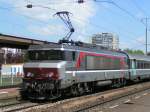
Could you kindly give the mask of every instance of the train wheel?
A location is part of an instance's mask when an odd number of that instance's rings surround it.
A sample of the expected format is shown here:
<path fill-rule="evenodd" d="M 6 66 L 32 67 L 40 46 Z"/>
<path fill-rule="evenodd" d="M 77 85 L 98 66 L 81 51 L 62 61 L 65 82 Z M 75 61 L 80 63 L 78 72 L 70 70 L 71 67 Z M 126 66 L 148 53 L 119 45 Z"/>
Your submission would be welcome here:
<path fill-rule="evenodd" d="M 27 100 L 28 98 L 27 92 L 25 91 L 20 91 L 21 99 L 23 100 Z"/>
<path fill-rule="evenodd" d="M 84 89 L 86 93 L 90 92 L 90 89 L 88 88 L 90 88 L 88 84 L 86 83 L 84 83 Z"/>
<path fill-rule="evenodd" d="M 124 87 L 127 83 L 127 81 L 124 77 L 123 80 L 122 84 Z"/>
<path fill-rule="evenodd" d="M 78 95 L 78 90 L 77 85 L 73 85 L 72 87 L 71 85 L 71 95 L 76 96 Z"/>
<path fill-rule="evenodd" d="M 85 92 L 84 86 L 81 84 L 76 85 L 78 86 L 78 91 L 79 95 L 83 95 Z"/>
<path fill-rule="evenodd" d="M 114 79 L 113 82 L 112 86 L 113 88 L 117 88 L 121 87 L 122 84 L 120 79 Z"/>
<path fill-rule="evenodd" d="M 96 91 L 97 90 L 96 83 L 97 82 L 91 82 L 88 84 L 89 90 L 90 94 L 91 93 Z"/>

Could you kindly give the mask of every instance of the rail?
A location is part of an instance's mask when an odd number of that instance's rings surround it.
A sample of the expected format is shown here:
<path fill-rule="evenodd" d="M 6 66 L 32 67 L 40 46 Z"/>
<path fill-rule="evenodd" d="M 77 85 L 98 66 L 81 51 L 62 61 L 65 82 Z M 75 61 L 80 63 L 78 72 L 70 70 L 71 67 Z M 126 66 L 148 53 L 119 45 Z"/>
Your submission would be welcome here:
<path fill-rule="evenodd" d="M 41 106 L 35 106 L 24 110 L 24 112 L 37 111 L 41 111 L 42 109 L 42 112 L 46 112 L 50 110 L 56 112 L 64 112 L 68 111 L 75 112 L 85 111 L 96 106 L 109 102 L 115 100 L 128 96 L 138 93 L 145 90 L 150 89 L 150 82 L 146 82 L 144 83 L 138 84 L 121 88 L 118 89 L 114 89 L 98 93 L 88 95 L 84 96 L 77 97 L 69 99 L 67 99 L 55 102 L 55 103 L 46 104 Z"/>

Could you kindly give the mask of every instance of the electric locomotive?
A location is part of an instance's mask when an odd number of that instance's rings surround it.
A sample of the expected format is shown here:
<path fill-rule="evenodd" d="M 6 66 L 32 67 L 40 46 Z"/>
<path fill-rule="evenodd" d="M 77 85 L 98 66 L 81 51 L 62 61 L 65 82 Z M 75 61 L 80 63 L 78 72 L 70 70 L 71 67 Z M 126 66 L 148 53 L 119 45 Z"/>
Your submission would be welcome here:
<path fill-rule="evenodd" d="M 115 85 L 119 81 L 120 84 L 124 84 L 126 79 L 129 79 L 127 59 L 127 54 L 111 51 L 105 50 L 103 49 L 99 46 L 87 44 L 76 45 L 62 44 L 57 44 L 52 43 L 54 44 L 36 45 L 31 45 L 28 51 L 29 62 L 25 63 L 24 66 L 24 73 L 22 93 L 24 94 L 28 97 L 38 99 L 52 99 L 60 96 L 62 92 L 67 91 L 67 93 L 69 93 L 73 95 L 81 94 L 85 92 L 93 90 L 93 86 L 102 85 L 106 85 L 114 83 Z"/>

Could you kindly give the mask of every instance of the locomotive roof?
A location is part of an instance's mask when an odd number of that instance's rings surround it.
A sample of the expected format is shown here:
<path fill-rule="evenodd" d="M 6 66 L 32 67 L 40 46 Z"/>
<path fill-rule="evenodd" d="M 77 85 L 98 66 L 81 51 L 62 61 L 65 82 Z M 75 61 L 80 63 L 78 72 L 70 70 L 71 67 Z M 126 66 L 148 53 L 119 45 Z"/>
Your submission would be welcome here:
<path fill-rule="evenodd" d="M 91 44 L 85 44 L 81 46 L 80 46 L 65 44 L 49 43 L 51 44 L 36 45 L 31 45 L 28 50 L 30 51 L 35 50 L 53 50 L 51 49 L 56 50 L 60 50 L 75 51 L 80 51 L 89 52 L 100 53 L 110 55 L 116 56 L 127 57 L 127 54 L 122 52 L 107 50 L 106 49 L 106 48 L 99 46 Z"/>
<path fill-rule="evenodd" d="M 130 54 L 128 54 L 129 58 L 132 59 L 140 60 L 145 61 L 150 61 L 150 56 L 141 55 L 137 55 L 136 53 L 136 55 Z"/>

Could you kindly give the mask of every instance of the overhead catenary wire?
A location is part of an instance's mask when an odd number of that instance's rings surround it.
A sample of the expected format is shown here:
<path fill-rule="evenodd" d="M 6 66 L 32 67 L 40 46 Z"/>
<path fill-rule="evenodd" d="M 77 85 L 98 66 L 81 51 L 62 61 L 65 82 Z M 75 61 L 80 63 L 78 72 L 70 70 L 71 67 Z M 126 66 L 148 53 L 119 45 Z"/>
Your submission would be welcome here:
<path fill-rule="evenodd" d="M 127 29 L 124 29 L 124 27 L 122 27 L 119 25 L 118 24 L 115 24 L 114 26 L 117 26 L 119 30 L 122 30 L 129 33 L 129 34 L 131 34 L 136 37 L 136 34 L 134 32 L 131 32 L 131 31 L 127 31 Z M 107 7 L 103 7 L 103 8 L 105 8 L 106 10 L 110 10 L 107 12 L 112 13 L 114 15 L 115 14 L 115 15 L 119 15 L 122 16 L 121 14 L 117 13 Z M 110 18 L 107 18 L 105 20 Z M 101 6 L 102 7 L 102 6 Z M 109 22 L 110 23 L 110 22 Z"/>
<path fill-rule="evenodd" d="M 96 2 L 103 2 L 108 3 L 113 5 L 125 13 L 131 17 L 135 20 L 139 22 L 144 25 L 139 18 L 138 18 L 129 11 L 124 8 L 123 8 L 115 2 L 112 0 L 93 0 Z"/>
<path fill-rule="evenodd" d="M 45 22 L 38 19 L 33 18 L 29 16 L 24 15 L 19 13 L 16 14 L 19 14 L 28 19 L 35 20 L 38 22 L 39 22 L 47 24 L 49 22 Z M 95 27 L 107 30 L 108 32 L 108 30 L 112 32 L 112 30 L 106 27 L 102 26 L 100 26 L 91 22 L 88 23 L 90 24 L 94 27 Z M 48 9 L 58 11 L 55 9 L 51 9 L 50 7 L 46 7 L 41 5 L 33 5 L 33 7 L 37 7 L 46 8 Z M 7 10 L 11 10 L 8 8 L 0 7 L 1 8 Z M 77 19 L 81 21 L 84 21 L 82 20 L 77 17 L 74 17 Z M 15 11 L 15 13 L 16 13 L 16 12 Z"/>
<path fill-rule="evenodd" d="M 136 49 L 141 47 L 142 46 L 146 46 L 142 44 L 138 45 L 140 46 L 135 45 L 129 49 L 135 49 L 136 47 Z M 143 47 L 143 49 L 144 49 L 144 48 Z"/>
<path fill-rule="evenodd" d="M 132 1 L 133 3 L 139 11 L 143 13 L 146 17 L 141 19 L 141 21 L 144 25 L 145 24 L 146 30 L 145 34 L 146 32 L 145 37 L 145 53 L 147 56 L 148 44 L 147 45 L 148 38 L 147 37 L 148 33 L 147 35 L 148 31 L 148 20 L 150 19 L 147 14 L 139 5 L 136 1 L 137 0 Z M 145 19 L 145 23 L 144 21 Z"/>
<path fill-rule="evenodd" d="M 15 11 L 10 9 L 11 8 L 6 7 L 2 7 L 0 6 L 1 11 L 2 10 L 11 11 L 16 14 L 24 17 L 25 18 L 30 20 L 39 22 L 43 24 L 49 24 L 49 23 L 35 18 L 33 18 L 29 16 L 16 12 Z M 75 32 L 83 36 L 87 36 L 90 37 L 92 35 L 87 35 L 80 32 L 81 33 L 77 32 Z M 38 7 L 45 8 L 51 9 L 49 8 L 44 6 L 38 5 Z M 22 28 L 22 25 L 18 24 L 13 24 L 19 27 L 20 28 Z M 26 7 L 25 5 L 24 7 Z M 17 8 L 18 8 L 18 7 L 17 6 Z"/>
<path fill-rule="evenodd" d="M 85 0 L 73 0 L 71 1 L 65 2 L 65 1 L 62 3 L 63 2 L 59 3 L 61 2 L 59 1 L 52 2 L 52 1 L 48 3 L 51 4 L 55 5 L 66 4 L 70 4 L 74 3 L 81 4 L 85 3 Z"/>
<path fill-rule="evenodd" d="M 112 31 L 112 30 L 103 26 L 98 26 L 100 25 L 95 24 L 90 21 L 89 24 L 90 24 L 95 27 L 107 30 Z M 46 7 L 42 5 L 33 5 L 34 7 L 38 7 L 50 9 L 51 11 L 51 9 L 55 11 L 57 12 L 57 10 L 56 9 L 52 9 L 53 8 Z M 80 18 L 73 16 L 74 18 L 80 21 L 84 22 L 85 21 L 80 19 Z M 31 6 L 31 8 L 32 8 L 32 7 Z"/>
<path fill-rule="evenodd" d="M 4 10 L 11 11 L 14 13 L 23 17 L 30 20 L 39 22 L 44 24 L 48 24 L 48 22 L 43 21 L 39 19 L 37 19 L 33 17 L 22 14 L 12 10 L 6 7 L 1 7 L 0 5 L 0 9 Z"/>
<path fill-rule="evenodd" d="M 24 7 L 32 7 L 30 8 L 34 7 L 45 8 L 55 11 L 57 11 L 57 10 L 50 7 L 45 6 L 41 5 L 33 5 L 29 4 L 26 6 Z M 1 7 L 2 9 L 6 9 L 11 10 L 9 8 Z M 97 27 L 99 27 L 99 26 L 95 24 L 91 24 Z M 106 29 L 107 28 L 101 27 L 102 28 Z M 15 7 L 14 6 L 14 8 L 15 8 Z M 18 8 L 18 7 L 17 6 L 17 8 Z"/>
<path fill-rule="evenodd" d="M 131 1 L 140 12 L 141 12 L 146 16 L 148 16 L 144 9 L 141 7 L 140 6 L 136 1 L 137 0 L 131 0 Z"/>
<path fill-rule="evenodd" d="M 50 24 L 48 22 L 37 19 L 30 16 L 25 15 L 21 13 L 15 12 L 17 11 L 11 10 L 12 9 L 5 7 L 1 7 L 0 5 L 0 10 L 4 10 L 9 12 L 12 11 L 13 13 L 18 15 L 33 22 L 37 21 L 36 22 L 36 23 L 45 24 L 43 25 L 48 24 Z M 10 23 L 10 21 L 9 21 L 6 23 L 13 24 L 13 26 L 17 26 L 17 27 L 22 29 L 22 27 L 23 29 L 25 25 L 24 25 L 17 23 L 12 22 L 14 23 Z M 6 22 L 6 21 L 7 20 L 3 21 Z"/>
<path fill-rule="evenodd" d="M 58 10 L 53 8 L 42 6 L 44 5 L 33 5 L 33 7 L 38 7 L 45 8 L 56 11 L 57 13 Z M 97 25 L 98 24 L 94 24 L 91 22 L 88 23 L 98 28 L 108 29 L 106 30 L 110 29 L 109 30 L 111 29 L 101 26 Z M 77 17 L 73 16 L 75 18 L 83 22 L 84 20 L 81 19 Z"/>
<path fill-rule="evenodd" d="M 27 4 L 32 3 L 30 0 L 24 0 Z"/>
<path fill-rule="evenodd" d="M 34 7 L 38 7 L 45 8 L 55 11 L 57 11 L 57 10 L 50 7 L 45 6 L 41 5 L 33 5 L 29 4 L 25 7 L 32 7 L 30 8 Z M 105 1 L 98 1 L 101 2 L 107 2 Z M 97 26 L 100 27 L 98 25 L 93 25 L 97 27 Z M 101 27 L 102 28 L 106 29 L 107 28 Z M 26 0 L 28 1 L 30 0 Z M 96 1 L 98 0 L 94 0 Z M 110 1 L 110 3 L 111 3 L 111 2 Z"/>
<path fill-rule="evenodd" d="M 134 19 L 141 23 L 145 26 L 145 24 L 141 21 L 142 20 L 138 18 L 131 13 L 127 10 L 123 8 L 115 2 L 112 0 L 111 1 L 105 0 L 93 0 L 96 2 L 104 2 L 109 3 L 115 6 L 130 16 Z M 137 39 L 136 41 L 138 41 Z M 147 44 L 146 43 L 146 45 L 147 45 Z"/>
<path fill-rule="evenodd" d="M 117 26 L 118 28 L 116 29 L 121 30 L 127 33 L 124 34 L 127 36 L 130 35 L 131 37 L 131 35 L 135 37 L 139 36 L 137 35 L 133 32 L 129 31 L 125 29 L 121 29 L 123 28 L 118 25 L 116 24 L 112 26 Z M 103 26 L 98 26 L 100 25 L 95 24 L 90 21 L 89 24 L 92 24 L 90 25 L 94 26 L 98 28 L 102 28 L 108 30 L 112 32 L 112 30 L 107 27 L 107 28 Z M 145 44 L 143 43 L 142 43 L 138 40 L 137 40 L 134 38 L 131 39 L 137 41 L 137 43 L 141 44 Z M 72 16 L 75 18 L 80 21 L 85 21 L 80 19 L 80 18 Z M 109 22 L 110 25 L 112 23 L 110 22 Z M 108 23 L 108 21 L 106 22 Z M 105 20 L 106 20 L 106 19 L 105 18 Z M 129 35 L 127 35 L 127 34 L 128 34 Z"/>
<path fill-rule="evenodd" d="M 79 0 L 65 1 L 61 2 L 63 1 L 60 2 L 59 0 L 57 1 L 49 1 L 45 4 L 50 5 L 64 5 L 77 4 L 81 4 L 85 3 L 85 0 Z M 24 1 L 28 4 L 33 4 L 35 2 L 31 2 L 31 0 L 26 0 Z"/>
<path fill-rule="evenodd" d="M 48 22 L 45 22 L 38 19 L 32 18 L 32 17 L 25 15 L 13 11 L 14 13 L 18 14 L 28 19 L 30 19 L 30 20 L 36 20 L 37 22 L 40 22 L 44 24 L 48 24 Z M 108 30 L 108 28 L 94 24 L 90 22 L 91 25 L 92 25 L 93 27 L 101 28 L 101 29 L 105 29 Z M 89 37 L 93 35 L 87 35 L 80 32 L 80 33 L 77 32 L 79 34 L 83 36 L 87 36 Z M 7 10 L 10 11 L 11 9 L 7 8 L 6 7 L 4 8 L 4 7 L 0 7 L 0 9 L 4 9 L 4 10 Z M 34 7 L 41 7 L 41 8 L 47 8 L 47 7 L 39 5 Z M 81 19 L 78 19 L 79 20 L 81 21 Z M 49 10 L 50 8 L 48 8 Z M 77 19 L 77 18 L 76 18 Z"/>
<path fill-rule="evenodd" d="M 47 7 L 40 5 L 35 6 L 37 5 L 34 6 L 36 7 L 47 8 L 47 9 L 54 10 L 52 9 L 49 7 Z M 103 28 L 105 27 L 102 27 L 101 26 L 92 24 L 92 25 L 100 28 L 100 26 L 102 28 Z M 32 16 L 31 19 L 33 19 Z M 107 28 L 105 28 L 105 29 L 109 29 Z M 56 10 L 55 8 L 54 11 L 55 10 Z"/>

